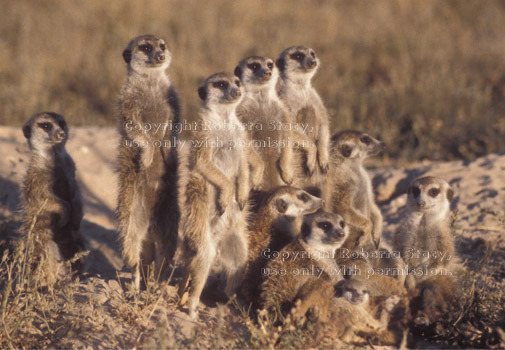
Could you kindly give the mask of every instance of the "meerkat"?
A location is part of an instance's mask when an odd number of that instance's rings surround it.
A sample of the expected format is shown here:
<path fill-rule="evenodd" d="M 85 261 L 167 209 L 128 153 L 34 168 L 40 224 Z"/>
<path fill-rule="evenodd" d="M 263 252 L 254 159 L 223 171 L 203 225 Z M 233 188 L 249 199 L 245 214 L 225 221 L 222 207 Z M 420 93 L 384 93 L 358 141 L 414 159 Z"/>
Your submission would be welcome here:
<path fill-rule="evenodd" d="M 190 159 L 182 177 L 186 178 L 183 191 L 182 208 L 185 214 L 182 224 L 182 261 L 184 265 L 183 278 L 179 286 L 180 306 L 188 302 L 189 313 L 192 318 L 196 318 L 199 299 L 212 267 L 216 265 L 226 273 L 226 284 L 225 293 L 229 298 L 242 280 L 247 261 L 248 248 L 247 239 L 248 199 L 250 188 L 250 165 L 253 169 L 256 164 L 250 164 L 251 158 L 249 154 L 253 149 L 247 147 L 247 135 L 243 126 L 236 116 L 236 108 L 242 99 L 243 89 L 238 77 L 227 73 L 216 73 L 207 78 L 197 91 L 202 103 L 200 114 L 200 122 L 211 126 L 196 132 L 194 146 L 191 151 Z M 190 287 L 188 295 L 186 292 L 188 286 Z"/>
<path fill-rule="evenodd" d="M 352 130 L 345 130 L 332 135 L 330 145 L 330 168 L 325 199 L 330 211 L 338 213 L 344 217 L 346 223 L 364 232 L 366 236 L 362 243 L 369 248 L 378 248 L 382 231 L 382 216 L 380 210 L 375 202 L 371 181 L 369 176 L 362 162 L 367 158 L 378 154 L 384 150 L 385 144 L 363 132 Z M 374 243 L 373 246 L 367 243 Z"/>
<path fill-rule="evenodd" d="M 447 312 L 458 308 L 459 292 L 457 274 L 461 268 L 458 258 L 455 254 L 454 237 L 450 227 L 450 204 L 454 196 L 454 192 L 450 185 L 443 179 L 430 176 L 414 179 L 407 192 L 406 216 L 393 238 L 394 249 L 399 251 L 406 264 L 408 275 L 405 281 L 406 285 L 409 290 L 417 291 L 419 295 L 414 302 L 413 311 L 420 311 L 414 322 L 418 324 L 428 324 L 438 319 Z"/>
<path fill-rule="evenodd" d="M 362 281 L 347 279 L 336 283 L 335 290 L 337 298 L 333 299 L 331 310 L 333 314 L 341 323 L 338 326 L 341 339 L 347 343 L 363 343 L 367 341 L 361 336 L 371 337 L 375 337 L 379 343 L 397 345 L 402 341 L 406 329 L 407 305 L 406 299 L 395 295 L 387 298 L 373 297 L 371 296 L 367 285 Z M 397 326 L 392 329 L 388 329 L 391 320 Z"/>
<path fill-rule="evenodd" d="M 252 146 L 264 163 L 264 170 L 260 188 L 264 193 L 279 186 L 289 185 L 293 182 L 292 149 L 290 142 L 291 131 L 280 126 L 290 126 L 290 120 L 286 108 L 279 99 L 276 92 L 276 85 L 279 73 L 272 59 L 260 56 L 253 56 L 241 60 L 236 67 L 234 73 L 242 82 L 244 89 L 244 97 L 237 109 L 237 115 L 248 131 Z"/>
<path fill-rule="evenodd" d="M 336 272 L 337 266 L 333 256 L 335 251 L 344 242 L 348 235 L 348 227 L 340 215 L 319 211 L 313 214 L 305 216 L 303 222 L 300 234 L 298 238 L 283 248 L 275 258 L 270 260 L 265 270 L 265 279 L 261 286 L 261 297 L 263 309 L 275 310 L 277 305 L 283 314 L 288 313 L 299 298 L 299 301 L 293 316 L 299 319 L 313 306 L 320 320 L 326 320 L 331 300 L 334 296 L 334 284 L 344 278 Z"/>
<path fill-rule="evenodd" d="M 418 281 L 427 277 L 425 273 L 415 273 L 435 269 L 443 270 L 448 273 L 453 273 L 457 265 L 454 244 L 454 237 L 450 227 L 450 204 L 454 196 L 453 190 L 445 180 L 436 177 L 426 176 L 414 180 L 409 187 L 407 195 L 406 215 L 398 230 L 394 233 L 393 242 L 394 250 L 399 251 L 407 266 L 408 270 L 414 272 L 409 274 L 406 280 L 406 284 L 409 289 L 413 289 Z"/>
<path fill-rule="evenodd" d="M 59 274 L 65 272 L 63 261 L 72 260 L 77 253 L 86 251 L 86 241 L 79 231 L 83 216 L 82 199 L 75 177 L 76 168 L 72 159 L 65 149 L 65 145 L 68 138 L 68 127 L 62 115 L 50 112 L 44 112 L 35 115 L 28 120 L 22 128 L 23 133 L 27 140 L 30 150 L 30 161 L 24 181 L 23 194 L 23 229 L 25 240 L 30 236 L 34 238 L 34 255 L 39 259 L 46 276 L 48 284 L 52 284 L 57 278 Z M 83 259 L 79 259 L 72 264 L 72 268 L 78 270 L 82 268 Z"/>
<path fill-rule="evenodd" d="M 311 80 L 319 68 L 320 62 L 312 48 L 301 46 L 294 46 L 286 49 L 281 53 L 276 62 L 280 75 L 276 88 L 278 96 L 288 109 L 289 115 L 294 131 L 292 135 L 296 144 L 294 158 L 295 178 L 293 185 L 307 190 L 311 193 L 320 196 L 324 188 L 329 164 L 329 122 L 326 109 L 319 95 L 311 85 Z"/>
<path fill-rule="evenodd" d="M 311 195 L 305 191 L 291 186 L 282 186 L 270 191 L 264 199 L 260 206 L 255 220 L 251 222 L 248 228 L 248 244 L 249 248 L 248 255 L 248 265 L 244 280 L 240 290 L 241 294 L 246 300 L 255 304 L 259 293 L 259 286 L 263 280 L 262 271 L 268 261 L 268 257 L 274 255 L 278 252 L 287 244 L 291 242 L 300 230 L 303 216 L 307 214 L 313 213 L 322 208 L 323 200 Z"/>
<path fill-rule="evenodd" d="M 141 273 L 147 278 L 147 266 L 155 261 L 156 277 L 173 257 L 176 248 L 179 217 L 179 211 L 177 203 L 177 171 L 178 167 L 177 154 L 177 133 L 172 132 L 167 126 L 180 121 L 180 110 L 178 97 L 174 87 L 165 71 L 170 66 L 171 54 L 164 40 L 154 35 L 143 35 L 131 40 L 123 52 L 123 58 L 127 66 L 127 75 L 121 91 L 117 109 L 118 130 L 120 135 L 120 142 L 118 160 L 118 170 L 119 190 L 117 212 L 119 227 L 119 235 L 124 261 L 132 271 L 132 281 L 136 290 L 140 289 Z"/>

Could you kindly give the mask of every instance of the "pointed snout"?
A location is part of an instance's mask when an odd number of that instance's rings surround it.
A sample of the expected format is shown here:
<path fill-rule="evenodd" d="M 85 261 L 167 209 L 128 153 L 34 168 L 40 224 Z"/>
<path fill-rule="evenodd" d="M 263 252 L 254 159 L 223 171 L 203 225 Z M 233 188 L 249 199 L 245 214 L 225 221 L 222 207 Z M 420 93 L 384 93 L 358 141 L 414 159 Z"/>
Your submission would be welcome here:
<path fill-rule="evenodd" d="M 310 68 L 314 68 L 317 64 L 317 61 L 314 59 L 312 59 L 308 61 L 308 65 Z"/>
<path fill-rule="evenodd" d="M 63 140 L 65 137 L 65 132 L 62 130 L 58 131 L 56 134 L 56 138 L 60 140 Z"/>
<path fill-rule="evenodd" d="M 425 208 L 426 204 L 427 203 L 423 200 L 419 200 L 418 202 L 417 200 L 417 205 L 419 209 L 421 209 Z"/>
<path fill-rule="evenodd" d="M 239 89 L 235 89 L 231 92 L 231 96 L 235 98 L 237 98 L 241 96 L 241 91 Z"/>
<path fill-rule="evenodd" d="M 155 58 L 157 62 L 163 62 L 165 59 L 165 54 L 162 52 L 160 52 L 156 54 Z"/>
<path fill-rule="evenodd" d="M 272 76 L 272 72 L 270 70 L 266 70 L 264 71 L 263 72 L 263 77 L 270 77 Z"/>

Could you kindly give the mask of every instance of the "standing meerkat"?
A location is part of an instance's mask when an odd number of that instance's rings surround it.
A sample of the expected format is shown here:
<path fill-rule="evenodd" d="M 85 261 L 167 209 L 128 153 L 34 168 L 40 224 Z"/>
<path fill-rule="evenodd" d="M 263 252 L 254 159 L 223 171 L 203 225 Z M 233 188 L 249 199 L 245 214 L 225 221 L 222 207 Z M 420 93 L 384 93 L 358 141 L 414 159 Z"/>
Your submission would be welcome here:
<path fill-rule="evenodd" d="M 246 264 L 248 251 L 246 230 L 248 211 L 248 198 L 250 189 L 249 174 L 249 161 L 253 160 L 248 154 L 253 150 L 247 147 L 247 135 L 243 126 L 237 118 L 235 111 L 242 98 L 243 90 L 239 78 L 229 73 L 216 73 L 205 80 L 198 90 L 202 105 L 200 113 L 200 123 L 209 126 L 196 133 L 187 167 L 181 175 L 184 180 L 184 187 L 182 191 L 181 207 L 185 214 L 182 224 L 182 261 L 184 265 L 184 275 L 178 290 L 182 305 L 188 302 L 189 313 L 192 318 L 196 318 L 199 299 L 212 267 L 216 265 L 226 273 L 226 284 L 225 293 L 230 297 L 242 279 Z M 188 300 L 185 293 L 188 286 L 190 287 Z"/>
<path fill-rule="evenodd" d="M 460 291 L 456 274 L 460 271 L 459 259 L 455 256 L 454 237 L 450 227 L 451 213 L 450 206 L 454 193 L 450 185 L 443 179 L 430 176 L 414 179 L 409 187 L 406 208 L 407 213 L 403 222 L 395 233 L 393 240 L 394 249 L 400 252 L 409 273 L 405 281 L 408 290 L 415 290 L 420 294 L 413 301 L 414 324 L 428 324 L 443 316 L 447 312 L 453 311 L 459 307 Z"/>
<path fill-rule="evenodd" d="M 414 180 L 409 187 L 406 208 L 406 217 L 394 235 L 393 240 L 394 250 L 399 251 L 409 270 L 420 271 L 435 269 L 442 269 L 452 272 L 452 268 L 456 267 L 455 259 L 454 237 L 450 227 L 450 206 L 454 193 L 449 184 L 444 180 L 436 177 L 426 176 Z M 409 274 L 406 282 L 409 289 L 415 287 L 416 281 L 425 278 L 425 274 Z"/>
<path fill-rule="evenodd" d="M 284 184 L 290 185 L 293 181 L 292 148 L 289 143 L 291 132 L 282 127 L 290 124 L 290 120 L 286 109 L 279 99 L 276 92 L 276 85 L 279 74 L 272 59 L 260 56 L 253 56 L 241 60 L 235 69 L 234 74 L 241 79 L 244 89 L 244 97 L 237 109 L 237 115 L 240 121 L 246 125 L 252 145 L 264 163 L 264 170 L 260 188 L 264 193 Z"/>
<path fill-rule="evenodd" d="M 262 270 L 268 262 L 267 255 L 272 255 L 279 251 L 287 244 L 291 242 L 300 230 L 303 216 L 307 214 L 313 213 L 322 207 L 323 200 L 311 195 L 305 191 L 291 186 L 282 186 L 270 191 L 266 196 L 260 206 L 255 220 L 251 222 L 248 228 L 249 249 L 248 256 L 248 265 L 246 274 L 240 290 L 243 297 L 248 301 L 256 303 L 259 295 L 259 286 L 263 279 Z"/>
<path fill-rule="evenodd" d="M 337 267 L 334 257 L 335 250 L 340 247 L 348 235 L 348 228 L 341 216 L 336 214 L 319 211 L 313 214 L 304 217 L 301 231 L 299 237 L 282 249 L 275 258 L 270 261 L 265 270 L 265 280 L 261 286 L 261 297 L 263 309 L 272 310 L 279 306 L 282 313 L 287 313 L 295 304 L 299 298 L 294 314 L 295 318 L 303 317 L 310 307 L 316 307 L 317 313 L 321 320 L 325 320 L 331 301 L 334 296 L 334 284 L 344 278 L 337 273 Z"/>
<path fill-rule="evenodd" d="M 56 279 L 59 273 L 64 271 L 63 261 L 74 258 L 75 254 L 85 250 L 85 241 L 79 231 L 83 213 L 81 195 L 75 177 L 75 165 L 72 159 L 65 150 L 65 145 L 68 138 L 68 127 L 63 117 L 59 114 L 48 112 L 44 112 L 35 115 L 26 122 L 22 129 L 30 149 L 30 163 L 24 180 L 23 195 L 23 231 L 26 239 L 30 234 L 34 239 L 34 254 L 39 259 L 48 284 L 52 284 Z M 82 258 L 73 264 L 74 269 L 81 269 Z"/>
<path fill-rule="evenodd" d="M 296 173 L 293 185 L 308 190 L 313 194 L 320 195 L 323 191 L 329 164 L 329 122 L 327 112 L 319 95 L 311 85 L 311 80 L 319 68 L 320 63 L 313 49 L 303 46 L 296 46 L 285 49 L 276 61 L 280 74 L 276 88 L 279 97 L 288 110 L 294 131 L 293 136 L 297 136 L 296 142 L 295 165 Z"/>
<path fill-rule="evenodd" d="M 143 35 L 131 40 L 123 52 L 123 58 L 127 65 L 127 75 L 121 91 L 117 111 L 118 128 L 120 136 L 118 163 L 119 190 L 117 211 L 119 226 L 119 236 L 124 260 L 133 273 L 133 283 L 136 289 L 140 288 L 141 270 L 146 278 L 147 266 L 155 261 L 156 277 L 173 257 L 176 248 L 179 216 L 177 201 L 177 133 L 172 132 L 168 126 L 180 122 L 180 111 L 178 98 L 174 88 L 165 71 L 170 65 L 171 55 L 164 40 L 153 35 Z"/>
<path fill-rule="evenodd" d="M 359 231 L 364 231 L 366 238 L 361 242 L 368 248 L 374 249 L 379 246 L 382 230 L 382 216 L 380 210 L 375 202 L 371 180 L 362 162 L 367 158 L 378 154 L 385 149 L 384 143 L 362 132 L 353 130 L 346 130 L 335 134 L 331 138 L 330 150 L 331 154 L 330 169 L 327 183 L 326 200 L 330 211 L 341 214 L 348 225 L 354 226 Z"/>

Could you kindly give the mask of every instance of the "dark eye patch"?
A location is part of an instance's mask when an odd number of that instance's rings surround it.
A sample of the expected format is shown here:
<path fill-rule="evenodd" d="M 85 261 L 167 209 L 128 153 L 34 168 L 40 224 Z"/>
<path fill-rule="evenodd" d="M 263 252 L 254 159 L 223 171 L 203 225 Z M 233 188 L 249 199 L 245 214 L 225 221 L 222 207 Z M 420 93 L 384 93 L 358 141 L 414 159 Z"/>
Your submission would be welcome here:
<path fill-rule="evenodd" d="M 298 195 L 298 199 L 299 199 L 304 202 L 306 202 L 310 199 L 307 193 L 302 193 Z"/>
<path fill-rule="evenodd" d="M 412 187 L 411 189 L 412 195 L 413 193 L 414 198 L 416 198 L 420 195 L 420 191 L 419 187 Z"/>
<path fill-rule="evenodd" d="M 273 69 L 273 63 L 271 62 L 270 61 L 267 65 L 267 66 L 269 69 Z"/>
<path fill-rule="evenodd" d="M 312 58 L 315 58 L 315 55 L 314 51 L 310 51 L 310 54 Z"/>
<path fill-rule="evenodd" d="M 242 86 L 241 85 L 241 83 L 239 79 L 235 80 L 235 85 L 238 87 Z"/>
<path fill-rule="evenodd" d="M 162 43 L 161 45 L 160 43 L 160 49 L 163 51 L 165 51 L 166 47 L 166 45 Z"/>
<path fill-rule="evenodd" d="M 47 122 L 43 122 L 36 124 L 41 128 L 48 131 L 52 130 L 52 124 Z"/>
<path fill-rule="evenodd" d="M 247 66 L 250 70 L 255 71 L 257 71 L 260 67 L 261 66 L 257 63 L 250 63 L 252 64 L 248 64 Z"/>
<path fill-rule="evenodd" d="M 58 124 L 60 127 L 60 128 L 64 129 L 66 126 L 66 125 L 65 121 L 59 121 Z"/>
<path fill-rule="evenodd" d="M 361 142 L 367 145 L 371 143 L 371 138 L 368 136 L 362 136 L 360 139 Z"/>
<path fill-rule="evenodd" d="M 144 44 L 139 46 L 139 50 L 140 50 L 146 53 L 150 53 L 152 50 L 153 49 L 151 45 L 149 44 Z"/>
<path fill-rule="evenodd" d="M 222 90 L 226 89 L 229 85 L 227 81 L 218 81 L 213 83 L 213 87 L 218 88 Z"/>
<path fill-rule="evenodd" d="M 301 52 L 296 52 L 290 55 L 291 60 L 292 59 L 300 61 L 301 60 L 305 57 L 305 54 Z"/>
<path fill-rule="evenodd" d="M 435 198 L 440 192 L 441 191 L 437 188 L 433 188 L 428 191 L 428 195 L 433 198 Z"/>
<path fill-rule="evenodd" d="M 332 227 L 331 223 L 326 221 L 322 222 L 319 222 L 317 225 L 318 227 L 322 229 L 326 232 Z"/>

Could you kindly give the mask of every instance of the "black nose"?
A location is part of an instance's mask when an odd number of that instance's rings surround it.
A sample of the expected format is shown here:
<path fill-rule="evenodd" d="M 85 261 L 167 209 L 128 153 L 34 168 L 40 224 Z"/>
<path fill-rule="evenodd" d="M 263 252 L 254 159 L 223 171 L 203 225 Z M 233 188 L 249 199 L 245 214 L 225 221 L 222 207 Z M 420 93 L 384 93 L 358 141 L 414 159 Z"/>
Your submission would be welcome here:
<path fill-rule="evenodd" d="M 58 132 L 56 136 L 57 136 L 58 139 L 62 139 L 61 140 L 65 138 L 65 132 L 63 131 L 59 131 L 61 132 Z"/>
<path fill-rule="evenodd" d="M 418 207 L 420 208 L 424 208 L 426 204 L 424 200 L 420 200 L 419 202 L 418 200 Z"/>
<path fill-rule="evenodd" d="M 312 67 L 316 66 L 317 62 L 315 60 L 311 60 L 308 62 L 308 66 L 311 68 L 314 68 Z"/>
<path fill-rule="evenodd" d="M 231 94 L 232 97 L 240 97 L 241 95 L 241 91 L 237 89 L 235 90 L 233 90 Z"/>
<path fill-rule="evenodd" d="M 263 74 L 264 77 L 271 77 L 272 73 L 271 71 L 264 71 Z"/>
<path fill-rule="evenodd" d="M 159 62 L 161 62 L 165 60 L 165 55 L 162 53 L 161 53 L 156 56 L 156 60 Z"/>

